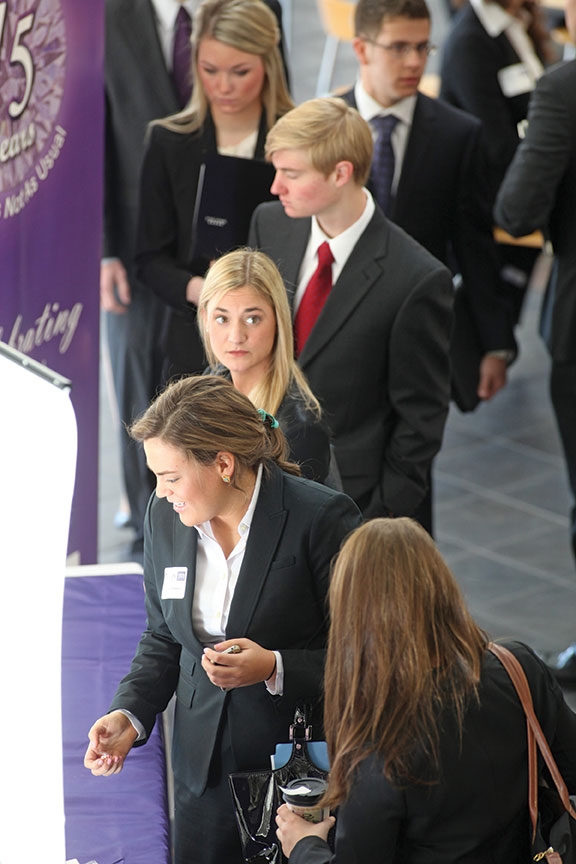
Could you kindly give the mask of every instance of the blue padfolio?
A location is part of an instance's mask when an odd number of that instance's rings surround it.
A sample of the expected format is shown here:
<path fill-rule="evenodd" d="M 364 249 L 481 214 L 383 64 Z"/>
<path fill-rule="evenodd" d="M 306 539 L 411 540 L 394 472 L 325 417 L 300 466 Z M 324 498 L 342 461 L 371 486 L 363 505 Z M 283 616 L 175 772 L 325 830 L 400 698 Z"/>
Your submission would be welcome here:
<path fill-rule="evenodd" d="M 320 769 L 329 773 L 329 762 L 327 750 L 327 745 L 325 741 L 308 741 L 307 746 L 308 754 L 312 762 Z M 277 769 L 282 767 L 288 763 L 293 751 L 293 742 L 276 744 L 275 752 L 271 757 L 272 768 Z"/>

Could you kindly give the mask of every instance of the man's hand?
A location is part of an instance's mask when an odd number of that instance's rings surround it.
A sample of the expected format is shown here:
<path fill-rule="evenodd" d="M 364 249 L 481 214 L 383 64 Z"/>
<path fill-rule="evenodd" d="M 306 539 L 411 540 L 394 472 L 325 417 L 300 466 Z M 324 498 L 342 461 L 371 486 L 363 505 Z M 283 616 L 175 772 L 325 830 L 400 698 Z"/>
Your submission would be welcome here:
<path fill-rule="evenodd" d="M 101 309 L 117 314 L 124 314 L 131 301 L 131 293 L 126 271 L 120 259 L 111 259 L 101 262 L 100 275 L 100 291 Z"/>
<path fill-rule="evenodd" d="M 186 285 L 186 301 L 197 306 L 204 283 L 204 278 L 200 276 L 193 276 Z"/>
<path fill-rule="evenodd" d="M 480 366 L 480 376 L 477 394 L 481 400 L 489 400 L 500 390 L 505 386 L 507 377 L 506 368 L 506 361 L 504 358 L 488 354 L 483 357 Z"/>

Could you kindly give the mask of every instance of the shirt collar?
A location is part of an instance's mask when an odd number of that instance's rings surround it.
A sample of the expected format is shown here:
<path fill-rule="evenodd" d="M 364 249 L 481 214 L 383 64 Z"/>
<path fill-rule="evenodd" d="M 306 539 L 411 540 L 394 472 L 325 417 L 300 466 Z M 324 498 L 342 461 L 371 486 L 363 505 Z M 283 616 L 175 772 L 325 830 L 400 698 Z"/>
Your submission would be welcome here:
<path fill-rule="evenodd" d="M 198 5 L 197 0 L 186 0 L 183 4 L 175 0 L 151 0 L 155 13 L 162 27 L 169 31 L 174 28 L 179 9 L 183 5 L 192 18 Z"/>
<path fill-rule="evenodd" d="M 417 94 L 405 98 L 386 109 L 370 95 L 365 89 L 361 81 L 357 80 L 355 85 L 354 92 L 355 99 L 359 113 L 368 122 L 376 116 L 386 116 L 391 114 L 407 125 L 411 127 L 416 104 Z"/>
<path fill-rule="evenodd" d="M 469 0 L 480 22 L 488 34 L 493 38 L 498 36 L 503 33 L 510 24 L 514 21 L 513 17 L 497 3 L 493 2 L 485 2 L 485 0 Z"/>
<path fill-rule="evenodd" d="M 244 515 L 241 519 L 238 526 L 238 532 L 242 538 L 250 529 L 261 486 L 262 474 L 264 465 L 260 464 L 257 471 L 255 484 L 249 505 Z M 214 535 L 209 521 L 207 521 L 195 526 L 200 536 L 204 535 L 214 539 Z"/>
<path fill-rule="evenodd" d="M 345 263 L 351 251 L 371 220 L 375 210 L 375 204 L 372 196 L 368 190 L 363 188 L 366 198 L 364 210 L 358 219 L 344 231 L 332 238 L 328 237 L 319 225 L 316 216 L 312 216 L 311 223 L 311 248 L 316 249 L 326 240 L 329 244 L 336 266 L 341 262 Z"/>

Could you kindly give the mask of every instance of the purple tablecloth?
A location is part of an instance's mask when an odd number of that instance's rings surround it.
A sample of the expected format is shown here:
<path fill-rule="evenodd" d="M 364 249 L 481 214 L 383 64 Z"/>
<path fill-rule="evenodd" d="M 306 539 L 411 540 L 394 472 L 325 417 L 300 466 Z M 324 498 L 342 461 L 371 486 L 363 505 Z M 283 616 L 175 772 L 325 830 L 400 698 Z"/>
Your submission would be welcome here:
<path fill-rule="evenodd" d="M 170 864 L 170 830 L 167 805 L 164 750 L 161 723 L 157 722 L 153 734 L 145 746 L 132 751 L 121 773 L 110 777 L 94 777 L 82 764 L 88 742 L 87 734 L 94 721 L 106 712 L 119 680 L 126 673 L 145 624 L 144 595 L 141 575 L 67 577 L 65 586 L 63 628 L 63 676 L 62 685 L 64 778 L 67 859 L 76 858 L 82 864 L 94 860 L 100 864 Z"/>

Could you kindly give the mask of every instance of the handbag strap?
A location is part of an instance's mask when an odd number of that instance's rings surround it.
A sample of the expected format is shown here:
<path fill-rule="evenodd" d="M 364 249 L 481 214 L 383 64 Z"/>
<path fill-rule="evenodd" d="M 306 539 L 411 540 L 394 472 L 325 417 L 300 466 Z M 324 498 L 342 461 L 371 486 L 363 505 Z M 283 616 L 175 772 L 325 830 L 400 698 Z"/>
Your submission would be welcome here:
<path fill-rule="evenodd" d="M 557 790 L 564 808 L 576 820 L 576 813 L 572 807 L 568 790 L 554 759 L 548 743 L 534 711 L 532 697 L 528 682 L 524 670 L 515 656 L 506 647 L 489 642 L 488 648 L 500 661 L 506 670 L 516 690 L 526 716 L 528 737 L 529 785 L 529 806 L 534 838 L 536 830 L 537 814 L 537 797 L 538 793 L 536 747 L 540 750 Z"/>

